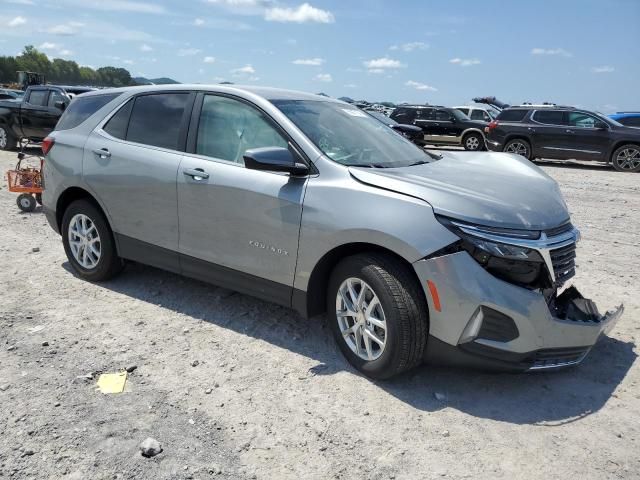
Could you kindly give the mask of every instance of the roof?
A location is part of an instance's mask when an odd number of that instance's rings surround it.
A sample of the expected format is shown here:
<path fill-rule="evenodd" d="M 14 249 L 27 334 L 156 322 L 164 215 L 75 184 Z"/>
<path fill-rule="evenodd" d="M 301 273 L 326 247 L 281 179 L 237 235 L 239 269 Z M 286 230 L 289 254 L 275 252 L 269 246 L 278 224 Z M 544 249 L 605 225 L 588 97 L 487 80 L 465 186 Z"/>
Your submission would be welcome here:
<path fill-rule="evenodd" d="M 106 89 L 95 91 L 88 93 L 82 96 L 96 95 L 114 92 L 131 92 L 136 93 L 151 92 L 174 91 L 203 91 L 225 93 L 249 93 L 263 98 L 270 101 L 275 100 L 308 100 L 328 102 L 345 103 L 335 99 L 299 91 L 267 87 L 220 84 L 173 84 L 169 85 L 147 85 L 141 86 Z"/>

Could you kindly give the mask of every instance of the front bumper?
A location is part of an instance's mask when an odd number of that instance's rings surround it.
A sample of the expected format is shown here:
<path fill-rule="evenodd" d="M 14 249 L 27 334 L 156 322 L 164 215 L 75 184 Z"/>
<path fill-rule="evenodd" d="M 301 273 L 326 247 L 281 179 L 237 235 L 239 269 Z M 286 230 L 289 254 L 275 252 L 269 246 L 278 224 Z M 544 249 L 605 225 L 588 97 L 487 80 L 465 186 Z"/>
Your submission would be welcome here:
<path fill-rule="evenodd" d="M 458 363 L 450 353 L 458 353 L 464 364 L 518 370 L 538 370 L 565 367 L 580 363 L 602 334 L 611 330 L 623 312 L 623 306 L 604 315 L 597 314 L 593 309 L 586 314 L 581 313 L 579 307 L 596 307 L 573 289 L 570 294 L 558 296 L 553 314 L 542 293 L 514 285 L 494 277 L 464 251 L 416 262 L 414 267 L 428 298 L 431 343 L 427 348 L 430 360 Z M 436 308 L 432 290 L 427 285 L 428 280 L 437 290 L 440 309 Z M 441 353 L 448 358 L 436 358 Z M 502 327 L 509 331 L 505 333 L 500 331 Z"/>

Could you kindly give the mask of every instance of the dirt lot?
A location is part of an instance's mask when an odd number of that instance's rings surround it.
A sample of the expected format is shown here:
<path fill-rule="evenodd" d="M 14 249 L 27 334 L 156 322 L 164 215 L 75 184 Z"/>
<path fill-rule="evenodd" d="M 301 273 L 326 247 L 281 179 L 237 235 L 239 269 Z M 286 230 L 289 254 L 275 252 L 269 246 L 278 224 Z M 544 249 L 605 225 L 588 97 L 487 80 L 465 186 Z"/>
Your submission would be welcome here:
<path fill-rule="evenodd" d="M 605 167 L 575 164 L 564 166 L 548 162 L 542 168 L 559 181 L 584 240 L 579 245 L 579 273 L 574 282 L 604 310 L 624 301 L 627 311 L 609 338 L 604 338 L 580 367 L 557 373 L 518 375 L 423 367 L 390 382 L 376 383 L 360 376 L 343 360 L 321 319 L 304 320 L 292 311 L 232 292 L 139 265 L 129 265 L 121 277 L 105 284 L 90 284 L 72 275 L 59 238 L 48 226 L 42 213 L 21 214 L 3 180 L 0 196 L 0 478 L 63 478 L 86 479 L 143 478 L 323 479 L 522 478 L 640 478 L 640 368 L 637 359 L 640 322 L 640 175 L 617 173 Z M 83 376 L 120 369 L 136 365 L 123 394 L 107 396 L 96 391 L 95 380 Z M 165 451 L 151 459 L 142 458 L 137 447 L 148 436 L 161 442 Z M 0 168 L 3 172 L 14 163 L 15 154 L 1 153 Z"/>

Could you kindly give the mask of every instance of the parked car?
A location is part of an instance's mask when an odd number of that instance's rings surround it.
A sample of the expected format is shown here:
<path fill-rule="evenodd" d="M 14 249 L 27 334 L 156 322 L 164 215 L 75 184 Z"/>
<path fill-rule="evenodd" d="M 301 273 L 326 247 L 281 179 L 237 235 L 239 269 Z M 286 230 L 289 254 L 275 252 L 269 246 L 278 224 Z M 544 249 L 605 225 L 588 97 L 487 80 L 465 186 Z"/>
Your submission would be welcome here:
<path fill-rule="evenodd" d="M 12 89 L 2 88 L 0 88 L 0 100 L 17 100 L 21 99 L 24 95 L 24 91 Z"/>
<path fill-rule="evenodd" d="M 377 120 L 390 127 L 413 142 L 416 143 L 421 143 L 423 137 L 421 128 L 414 125 L 400 124 L 384 114 L 380 112 L 369 110 L 364 110 L 370 115 Z"/>
<path fill-rule="evenodd" d="M 69 87 L 46 85 L 28 87 L 20 103 L 13 100 L 0 100 L 0 150 L 11 150 L 16 148 L 22 138 L 39 143 L 52 131 L 65 108 L 69 103 L 72 96 L 94 90 L 88 87 Z"/>
<path fill-rule="evenodd" d="M 140 87 L 88 93 L 75 99 L 44 143 L 44 212 L 53 229 L 60 233 L 70 265 L 79 276 L 91 281 L 105 281 L 120 272 L 126 260 L 133 260 L 203 280 L 293 308 L 308 317 L 326 313 L 335 338 L 347 359 L 359 370 L 372 378 L 388 378 L 432 358 L 480 366 L 520 371 L 563 367 L 580 363 L 601 335 L 621 316 L 622 308 L 603 315 L 574 288 L 558 291 L 574 273 L 576 242 L 579 238 L 557 184 L 539 168 L 524 159 L 499 153 L 442 152 L 439 156 L 419 148 L 356 107 L 332 99 L 278 89 L 233 86 L 169 85 Z"/>
<path fill-rule="evenodd" d="M 640 127 L 640 112 L 619 112 L 614 114 L 609 115 L 609 119 L 610 118 L 614 120 L 623 125 L 631 127 Z"/>
<path fill-rule="evenodd" d="M 500 111 L 494 109 L 490 107 L 468 106 L 456 106 L 452 107 L 460 111 L 466 115 L 472 120 L 480 120 L 488 123 L 496 118 Z"/>
<path fill-rule="evenodd" d="M 484 130 L 488 123 L 483 121 L 472 120 L 457 109 L 439 106 L 403 105 L 396 108 L 389 118 L 404 124 L 413 124 L 422 128 L 423 132 L 423 144 L 439 145 L 462 146 L 467 150 L 476 151 L 485 149 Z"/>
<path fill-rule="evenodd" d="M 495 121 L 491 122 L 487 128 L 487 147 L 493 151 L 501 151 L 519 154 L 530 160 L 535 158 L 592 160 L 597 161 L 610 162 L 616 170 L 627 172 L 640 172 L 640 130 L 625 126 L 612 119 L 597 113 L 571 107 L 537 105 L 524 105 L 504 109 Z"/>

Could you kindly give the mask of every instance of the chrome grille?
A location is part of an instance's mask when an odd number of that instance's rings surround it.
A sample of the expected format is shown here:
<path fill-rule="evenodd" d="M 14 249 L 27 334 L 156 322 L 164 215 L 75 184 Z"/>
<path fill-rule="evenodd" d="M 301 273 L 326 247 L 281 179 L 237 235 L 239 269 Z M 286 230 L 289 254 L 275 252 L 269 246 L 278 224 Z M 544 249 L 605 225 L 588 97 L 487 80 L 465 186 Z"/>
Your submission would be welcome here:
<path fill-rule="evenodd" d="M 551 250 L 550 255 L 555 276 L 556 282 L 562 284 L 575 275 L 576 244 L 572 243 L 563 247 Z"/>

